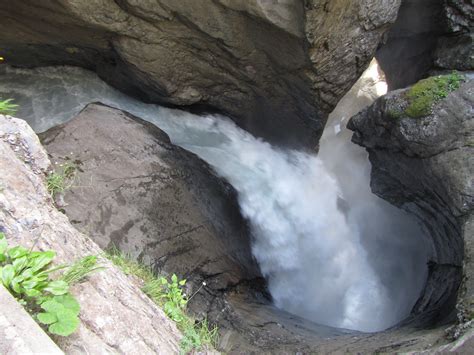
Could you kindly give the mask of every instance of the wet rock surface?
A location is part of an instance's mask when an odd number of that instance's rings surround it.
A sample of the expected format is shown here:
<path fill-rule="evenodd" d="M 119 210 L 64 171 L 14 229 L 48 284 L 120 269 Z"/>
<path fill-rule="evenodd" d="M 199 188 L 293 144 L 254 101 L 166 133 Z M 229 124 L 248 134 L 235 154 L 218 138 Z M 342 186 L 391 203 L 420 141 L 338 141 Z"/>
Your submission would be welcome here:
<path fill-rule="evenodd" d="M 193 154 L 171 144 L 167 135 L 155 126 L 118 110 L 103 105 L 91 104 L 72 120 L 40 134 L 42 141 L 52 160 L 61 164 L 71 163 L 78 166 L 73 184 L 65 194 L 65 212 L 76 227 L 90 236 L 104 249 L 115 247 L 156 270 L 179 274 L 198 285 L 205 280 L 210 288 L 216 290 L 225 289 L 242 281 L 261 277 L 250 250 L 250 236 L 245 220 L 241 217 L 234 189 L 214 175 L 209 166 Z"/>
<path fill-rule="evenodd" d="M 396 205 L 417 215 L 425 225 L 433 241 L 434 257 L 429 266 L 429 275 L 424 292 L 413 309 L 411 322 L 420 324 L 428 322 L 437 323 L 457 318 L 461 325 L 471 321 L 472 301 L 474 296 L 472 254 L 474 195 L 473 185 L 474 165 L 473 144 L 474 140 L 474 81 L 468 79 L 461 87 L 433 106 L 431 115 L 412 119 L 403 113 L 407 103 L 404 90 L 394 91 L 379 99 L 371 106 L 352 118 L 347 127 L 354 131 L 353 141 L 367 148 L 372 166 L 371 186 L 374 193 Z"/>
<path fill-rule="evenodd" d="M 348 0 L 325 0 L 268 2 L 257 0 L 246 1 L 210 0 L 197 2 L 193 0 L 173 1 L 102 0 L 86 1 L 61 0 L 55 1 L 18 1 L 9 0 L 0 2 L 0 45 L 3 55 L 9 64 L 29 67 L 51 65 L 75 65 L 94 70 L 107 82 L 127 93 L 146 101 L 164 104 L 185 106 L 198 111 L 209 110 L 222 112 L 235 119 L 238 124 L 256 135 L 287 145 L 313 147 L 317 145 L 328 114 L 365 69 L 372 58 L 382 35 L 395 19 L 400 1 Z"/>

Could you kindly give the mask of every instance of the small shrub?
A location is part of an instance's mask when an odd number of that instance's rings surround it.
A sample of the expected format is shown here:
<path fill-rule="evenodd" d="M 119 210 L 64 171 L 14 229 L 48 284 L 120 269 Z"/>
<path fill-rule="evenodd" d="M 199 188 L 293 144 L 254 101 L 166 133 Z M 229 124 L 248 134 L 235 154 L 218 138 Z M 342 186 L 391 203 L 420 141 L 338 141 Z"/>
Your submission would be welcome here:
<path fill-rule="evenodd" d="M 143 290 L 153 301 L 161 306 L 167 315 L 171 319 L 179 324 L 185 322 L 187 317 L 185 313 L 187 302 L 186 298 L 182 291 L 181 287 L 185 285 L 186 280 L 178 280 L 177 276 L 173 274 L 170 282 L 164 277 L 160 277 L 144 284 Z"/>
<path fill-rule="evenodd" d="M 409 102 L 405 112 L 408 116 L 414 118 L 430 115 L 433 105 L 437 102 L 447 97 L 449 93 L 459 88 L 463 80 L 463 76 L 455 72 L 451 73 L 453 74 L 436 76 L 421 80 L 408 91 L 406 95 Z"/>
<path fill-rule="evenodd" d="M 126 274 L 135 276 L 143 280 L 144 284 L 142 290 L 158 305 L 162 308 L 167 316 L 174 321 L 183 334 L 183 337 L 180 344 L 182 353 L 188 353 L 194 350 L 199 351 L 206 347 L 216 347 L 218 339 L 218 328 L 215 326 L 211 328 L 208 323 L 207 319 L 197 322 L 187 314 L 186 307 L 188 302 L 202 287 L 202 286 L 188 299 L 182 289 L 186 285 L 186 280 L 179 280 L 177 276 L 173 274 L 170 279 L 155 276 L 151 269 L 132 260 L 128 256 L 113 248 L 106 256 Z"/>
<path fill-rule="evenodd" d="M 49 333 L 64 336 L 72 334 L 77 328 L 79 324 L 79 314 L 80 308 L 78 302 L 69 292 L 69 288 L 73 283 L 81 281 L 86 275 L 101 268 L 96 266 L 97 258 L 89 255 L 70 266 L 64 265 L 56 267 L 51 267 L 52 261 L 56 255 L 54 251 L 32 251 L 21 246 L 9 247 L 4 234 L 0 232 L 0 280 L 4 287 L 36 318 L 38 322 L 47 326 Z M 66 269 L 62 277 L 56 280 L 51 279 L 51 272 Z"/>
<path fill-rule="evenodd" d="M 2 100 L 0 97 L 0 114 L 7 115 L 14 115 L 16 112 L 18 108 L 18 105 L 12 103 L 13 100 L 12 99 Z"/>

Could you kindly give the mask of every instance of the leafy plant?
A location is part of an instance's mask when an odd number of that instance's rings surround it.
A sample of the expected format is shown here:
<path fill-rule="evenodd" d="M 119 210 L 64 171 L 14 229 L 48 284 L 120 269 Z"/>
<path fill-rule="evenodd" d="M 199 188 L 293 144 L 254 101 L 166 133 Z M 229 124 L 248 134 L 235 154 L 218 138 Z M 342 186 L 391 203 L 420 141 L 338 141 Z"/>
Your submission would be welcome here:
<path fill-rule="evenodd" d="M 43 324 L 48 325 L 48 331 L 53 334 L 64 336 L 67 336 L 73 333 L 77 328 L 79 324 L 79 320 L 78 316 L 80 311 L 80 306 L 76 299 L 70 294 L 66 294 L 57 296 L 50 298 L 39 305 L 45 311 L 38 314 L 37 317 L 38 321 Z"/>
<path fill-rule="evenodd" d="M 177 276 L 173 274 L 170 282 L 164 277 L 159 277 L 159 278 L 146 283 L 143 288 L 144 292 L 157 303 L 161 305 L 167 316 L 179 324 L 184 321 L 186 317 L 185 312 L 187 301 L 182 291 L 181 287 L 185 285 L 186 280 L 178 280 Z"/>
<path fill-rule="evenodd" d="M 451 73 L 453 74 L 436 76 L 421 80 L 408 91 L 406 95 L 409 102 L 405 112 L 408 116 L 413 118 L 426 116 L 430 114 L 433 106 L 437 102 L 447 97 L 449 93 L 459 88 L 463 80 L 463 76 L 462 76 L 456 72 Z"/>
<path fill-rule="evenodd" d="M 12 99 L 2 100 L 0 97 L 0 114 L 7 115 L 14 115 L 16 112 L 18 108 L 18 105 L 11 103 L 13 101 Z"/>
<path fill-rule="evenodd" d="M 180 344 L 182 353 L 190 353 L 193 349 L 199 351 L 206 347 L 216 347 L 218 339 L 218 328 L 209 326 L 207 319 L 197 323 L 192 317 L 187 314 L 186 307 L 189 300 L 207 284 L 203 283 L 199 289 L 188 299 L 183 291 L 187 280 L 180 280 L 174 273 L 170 279 L 155 276 L 151 268 L 144 266 L 133 260 L 128 256 L 113 248 L 106 256 L 127 275 L 132 275 L 141 279 L 144 283 L 142 290 L 158 305 L 162 308 L 167 316 L 175 322 L 183 334 L 183 337 Z"/>
<path fill-rule="evenodd" d="M 77 328 L 79 323 L 79 305 L 75 298 L 69 293 L 69 288 L 73 283 L 81 281 L 86 275 L 102 268 L 96 265 L 98 259 L 91 255 L 78 261 L 71 266 L 63 265 L 52 268 L 51 264 L 56 254 L 54 251 L 35 251 L 19 246 L 9 248 L 4 233 L 0 233 L 0 280 L 4 287 L 31 313 L 35 316 L 40 323 L 47 325 L 49 333 L 64 336 L 72 334 Z M 62 269 L 67 269 L 63 276 L 56 280 L 51 279 L 51 273 Z"/>

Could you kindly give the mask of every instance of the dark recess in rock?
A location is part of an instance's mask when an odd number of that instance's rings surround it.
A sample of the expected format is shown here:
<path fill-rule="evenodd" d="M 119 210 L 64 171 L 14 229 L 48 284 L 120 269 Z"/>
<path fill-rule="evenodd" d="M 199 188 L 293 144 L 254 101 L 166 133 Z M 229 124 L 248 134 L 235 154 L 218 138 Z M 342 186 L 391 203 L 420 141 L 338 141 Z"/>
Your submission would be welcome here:
<path fill-rule="evenodd" d="M 386 76 L 388 86 L 390 90 L 393 90 L 406 87 L 427 76 L 432 67 L 433 61 L 433 55 L 436 47 L 438 36 L 443 32 L 443 28 L 439 25 L 442 18 L 444 0 L 403 0 L 398 15 L 397 20 L 385 36 L 384 43 L 376 53 L 376 57 L 380 65 Z"/>
<path fill-rule="evenodd" d="M 385 73 L 390 91 L 391 90 L 407 87 L 426 77 L 432 72 L 458 70 L 474 70 L 474 50 L 472 29 L 474 25 L 474 6 L 471 0 L 403 0 L 396 22 L 386 34 L 380 49 L 376 52 L 376 57 Z"/>

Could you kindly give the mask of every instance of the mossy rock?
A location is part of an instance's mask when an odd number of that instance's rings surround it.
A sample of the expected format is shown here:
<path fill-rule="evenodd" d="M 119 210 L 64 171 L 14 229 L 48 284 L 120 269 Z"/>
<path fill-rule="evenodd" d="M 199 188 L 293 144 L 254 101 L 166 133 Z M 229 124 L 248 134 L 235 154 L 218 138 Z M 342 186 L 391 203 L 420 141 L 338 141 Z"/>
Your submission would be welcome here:
<path fill-rule="evenodd" d="M 454 71 L 452 74 L 436 76 L 421 80 L 416 84 L 407 92 L 406 96 L 408 100 L 408 105 L 405 110 L 405 114 L 413 118 L 423 117 L 431 114 L 433 105 L 439 101 L 447 97 L 449 93 L 459 88 L 463 80 L 463 76 Z"/>

